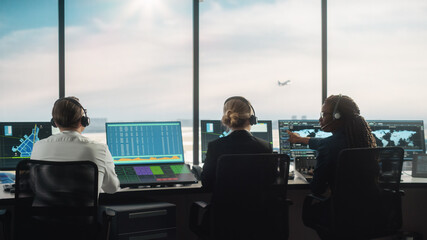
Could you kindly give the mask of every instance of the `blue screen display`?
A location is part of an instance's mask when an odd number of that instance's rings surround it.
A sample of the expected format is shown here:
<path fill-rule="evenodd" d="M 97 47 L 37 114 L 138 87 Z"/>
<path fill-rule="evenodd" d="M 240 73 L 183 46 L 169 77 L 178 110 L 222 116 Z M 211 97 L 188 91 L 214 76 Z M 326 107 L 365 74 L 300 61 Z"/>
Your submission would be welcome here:
<path fill-rule="evenodd" d="M 183 163 L 184 159 L 182 135 L 181 126 L 180 122 L 128 122 L 124 123 L 106 123 L 107 144 L 112 155 L 115 164 L 142 164 L 165 163 Z"/>

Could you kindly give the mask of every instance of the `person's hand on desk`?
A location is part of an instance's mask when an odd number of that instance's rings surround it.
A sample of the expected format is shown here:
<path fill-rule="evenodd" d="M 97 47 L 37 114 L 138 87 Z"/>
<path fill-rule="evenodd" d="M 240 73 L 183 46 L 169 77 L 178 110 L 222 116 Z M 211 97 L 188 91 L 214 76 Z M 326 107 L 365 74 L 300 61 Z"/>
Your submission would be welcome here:
<path fill-rule="evenodd" d="M 310 137 L 302 137 L 298 134 L 290 131 L 288 130 L 285 131 L 288 133 L 289 137 L 288 141 L 291 143 L 297 143 L 308 144 L 309 142 Z"/>

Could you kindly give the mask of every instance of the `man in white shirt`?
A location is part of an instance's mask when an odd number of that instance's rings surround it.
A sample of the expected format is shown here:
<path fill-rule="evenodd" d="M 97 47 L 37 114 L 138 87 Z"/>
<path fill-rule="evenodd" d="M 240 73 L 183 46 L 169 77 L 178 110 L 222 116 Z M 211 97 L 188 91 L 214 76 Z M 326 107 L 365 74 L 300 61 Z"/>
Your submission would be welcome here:
<path fill-rule="evenodd" d="M 89 125 L 90 120 L 87 116 L 86 110 L 79 102 L 78 98 L 72 97 L 67 97 L 56 100 L 52 110 L 52 125 L 59 128 L 60 132 L 40 141 L 36 142 L 31 155 L 31 159 L 35 160 L 54 161 L 92 161 L 96 163 L 99 171 L 98 177 L 99 185 L 99 192 L 113 193 L 119 190 L 119 181 L 115 172 L 113 160 L 107 145 L 93 141 L 81 135 L 82 131 Z"/>

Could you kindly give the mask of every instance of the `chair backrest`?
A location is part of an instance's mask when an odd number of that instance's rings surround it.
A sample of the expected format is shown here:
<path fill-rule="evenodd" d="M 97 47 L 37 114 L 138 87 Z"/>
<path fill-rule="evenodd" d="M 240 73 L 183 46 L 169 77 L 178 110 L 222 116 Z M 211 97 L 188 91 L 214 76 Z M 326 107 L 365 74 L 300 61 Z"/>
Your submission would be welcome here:
<path fill-rule="evenodd" d="M 216 171 L 217 175 L 212 197 L 212 224 L 213 235 L 218 239 L 286 239 L 288 234 L 287 225 L 287 220 L 288 216 L 286 203 L 287 181 L 289 173 L 289 156 L 282 154 L 231 154 L 229 155 L 223 155 L 219 158 Z"/>
<path fill-rule="evenodd" d="M 387 232 L 391 232 L 400 228 L 401 224 L 401 202 L 399 190 L 402 166 L 403 162 L 403 149 L 399 147 L 392 147 L 390 148 L 360 148 L 346 149 L 340 152 L 337 165 L 336 173 L 335 186 L 332 197 L 332 225 L 336 231 L 349 235 L 354 234 L 362 238 L 366 236 L 384 235 Z"/>
<path fill-rule="evenodd" d="M 45 236 L 50 235 L 59 239 L 63 239 L 71 233 L 77 233 L 77 231 L 83 231 L 79 238 L 85 234 L 93 234 L 91 229 L 97 224 L 98 198 L 98 169 L 95 163 L 88 161 L 58 162 L 30 160 L 24 160 L 19 163 L 16 170 L 15 199 L 15 235 L 18 240 L 26 237 L 21 234 L 29 234 L 32 236 L 39 233 Z M 62 234 L 59 236 L 53 236 L 56 234 Z"/>

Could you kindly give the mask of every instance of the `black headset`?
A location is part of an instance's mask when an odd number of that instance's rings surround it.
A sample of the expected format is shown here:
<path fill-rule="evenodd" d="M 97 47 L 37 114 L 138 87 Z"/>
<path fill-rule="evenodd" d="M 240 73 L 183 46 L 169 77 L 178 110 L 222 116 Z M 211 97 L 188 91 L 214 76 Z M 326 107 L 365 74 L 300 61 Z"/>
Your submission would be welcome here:
<path fill-rule="evenodd" d="M 249 102 L 248 100 L 243 97 L 239 96 L 234 96 L 225 100 L 224 105 L 229 101 L 233 99 L 239 100 L 243 102 L 249 106 L 252 110 L 254 114 L 253 115 L 251 114 L 249 118 L 249 121 L 250 125 L 256 125 L 258 122 L 257 117 L 255 115 L 255 111 L 253 107 Z"/>
<path fill-rule="evenodd" d="M 332 115 L 334 120 L 337 120 L 341 118 L 341 114 L 338 111 L 338 109 L 339 103 L 342 97 L 342 94 L 339 94 L 338 99 L 336 103 L 333 111 L 333 115 Z"/>
<path fill-rule="evenodd" d="M 81 123 L 83 127 L 85 127 L 89 126 L 90 123 L 90 119 L 87 115 L 87 110 L 76 100 L 70 97 L 64 97 L 66 98 L 61 98 L 57 100 L 54 104 L 54 109 L 56 105 L 56 104 L 61 101 L 65 100 L 71 102 L 81 108 L 84 112 L 84 116 L 81 117 Z M 56 122 L 55 124 L 53 117 L 51 120 L 51 125 L 56 128 L 57 127 Z"/>

